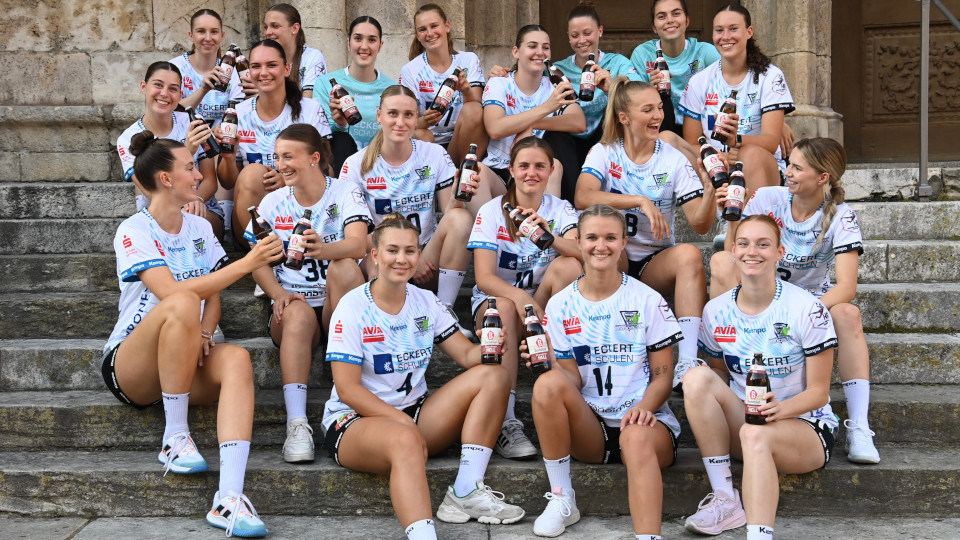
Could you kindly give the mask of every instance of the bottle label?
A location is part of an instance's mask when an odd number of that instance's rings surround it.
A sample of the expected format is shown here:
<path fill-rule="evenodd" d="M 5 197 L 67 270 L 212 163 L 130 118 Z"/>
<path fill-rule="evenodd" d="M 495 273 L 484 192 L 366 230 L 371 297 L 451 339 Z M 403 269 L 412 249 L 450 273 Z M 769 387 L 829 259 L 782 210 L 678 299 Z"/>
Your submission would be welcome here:
<path fill-rule="evenodd" d="M 729 116 L 727 113 L 721 112 L 717 114 L 715 122 L 715 126 L 714 131 L 716 131 L 716 126 L 722 125 L 725 124 Z"/>
<path fill-rule="evenodd" d="M 249 75 L 249 69 L 245 69 L 247 70 L 240 71 L 238 74 L 238 75 L 240 79 L 244 79 L 248 77 Z"/>
<path fill-rule="evenodd" d="M 458 191 L 463 191 L 462 187 L 471 180 L 471 175 L 475 173 L 474 169 L 464 168 L 461 172 L 459 179 Z"/>
<path fill-rule="evenodd" d="M 728 185 L 728 190 L 725 204 L 724 207 L 734 207 L 742 210 L 744 206 L 744 201 L 746 193 L 746 187 L 735 184 Z"/>
<path fill-rule="evenodd" d="M 222 122 L 220 126 L 223 141 L 229 143 L 234 141 L 237 135 L 237 124 L 233 123 Z M 230 138 L 230 141 L 226 140 Z"/>
<path fill-rule="evenodd" d="M 766 387 L 756 386 L 746 386 L 745 391 L 746 414 L 753 415 L 760 415 L 760 407 L 766 403 L 764 396 L 767 391 Z"/>
<path fill-rule="evenodd" d="M 451 102 L 452 102 L 455 92 L 454 88 L 447 86 L 442 86 L 439 90 L 435 100 L 445 107 L 448 107 Z"/>
<path fill-rule="evenodd" d="M 302 254 L 305 250 L 306 247 L 303 242 L 303 236 L 298 234 L 292 234 L 288 242 L 288 246 L 287 250 L 291 257 L 296 258 L 296 254 Z"/>
<path fill-rule="evenodd" d="M 355 107 L 355 101 L 352 95 L 348 94 L 340 98 L 340 102 L 341 110 L 346 111 L 350 109 Z"/>
<path fill-rule="evenodd" d="M 542 234 L 538 225 L 530 220 L 530 218 L 526 218 L 518 227 L 520 233 L 524 236 L 535 242 Z M 533 236 L 536 235 L 536 238 Z"/>
<path fill-rule="evenodd" d="M 723 164 L 720 158 L 719 154 L 713 153 L 703 158 L 704 166 L 707 170 L 711 178 L 723 170 Z"/>
<path fill-rule="evenodd" d="M 581 87 L 586 87 L 590 88 L 594 87 L 595 81 L 595 75 L 593 71 L 587 71 L 582 73 L 581 83 Z"/>
<path fill-rule="evenodd" d="M 661 78 L 657 85 L 657 91 L 666 91 L 671 89 L 670 74 L 669 70 L 661 70 Z"/>
<path fill-rule="evenodd" d="M 548 360 L 548 349 L 546 339 L 543 334 L 526 337 L 526 342 L 531 364 L 537 364 L 545 362 Z"/>
<path fill-rule="evenodd" d="M 501 354 L 500 346 L 501 328 L 483 328 L 481 334 L 480 342 L 481 350 L 481 354 Z"/>
<path fill-rule="evenodd" d="M 220 66 L 223 72 L 226 82 L 229 82 L 232 76 L 233 71 L 234 67 L 229 64 L 223 64 Z"/>

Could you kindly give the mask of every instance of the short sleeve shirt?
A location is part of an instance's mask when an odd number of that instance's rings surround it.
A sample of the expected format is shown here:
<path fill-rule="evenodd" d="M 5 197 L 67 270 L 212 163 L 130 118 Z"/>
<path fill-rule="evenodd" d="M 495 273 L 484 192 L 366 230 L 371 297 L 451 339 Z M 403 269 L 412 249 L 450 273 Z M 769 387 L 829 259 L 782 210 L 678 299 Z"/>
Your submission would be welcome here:
<path fill-rule="evenodd" d="M 362 117 L 361 121 L 354 125 L 341 126 L 335 122 L 330 125 L 334 131 L 347 132 L 355 141 L 359 149 L 366 148 L 379 130 L 376 114 L 380 104 L 381 95 L 386 88 L 398 83 L 377 70 L 377 80 L 368 83 L 358 81 L 350 76 L 348 67 L 331 73 L 326 74 L 315 79 L 313 97 L 322 107 L 328 118 L 332 118 L 329 103 L 332 96 L 332 86 L 329 79 L 334 78 L 354 99 L 356 105 Z"/>
<path fill-rule="evenodd" d="M 429 64 L 425 52 L 409 62 L 401 68 L 399 82 L 416 94 L 421 116 L 432 105 L 438 90 L 447 77 L 458 67 L 466 72 L 466 77 L 471 87 L 484 87 L 484 79 L 481 65 L 478 56 L 471 52 L 458 52 L 453 55 L 452 62 L 449 68 L 443 73 L 436 72 Z M 463 95 L 457 90 L 452 104 L 438 123 L 430 128 L 437 144 L 448 144 L 451 139 L 461 110 L 463 106 Z"/>
<path fill-rule="evenodd" d="M 493 77 L 487 82 L 483 94 L 483 106 L 500 106 L 508 116 L 528 111 L 546 102 L 553 91 L 553 87 L 548 77 L 542 77 L 540 85 L 536 92 L 530 96 L 525 94 L 517 87 L 513 72 L 506 77 Z M 509 166 L 511 148 L 516 135 L 510 135 L 501 139 L 491 139 L 483 163 L 492 168 L 503 169 Z M 533 135 L 539 138 L 543 136 L 545 130 L 533 130 Z M 555 112 L 547 116 L 555 116 Z"/>
<path fill-rule="evenodd" d="M 713 44 L 701 42 L 693 38 L 686 38 L 684 49 L 678 57 L 674 58 L 663 55 L 671 74 L 671 98 L 676 116 L 676 124 L 683 124 L 683 115 L 679 108 L 681 96 L 689 81 L 692 76 L 708 66 L 720 60 L 720 56 Z M 650 74 L 655 69 L 656 52 L 660 44 L 660 39 L 653 39 L 637 46 L 631 56 L 631 61 L 639 73 L 642 81 L 650 82 Z"/>
<path fill-rule="evenodd" d="M 587 102 L 580 100 L 578 102 L 586 117 L 587 127 L 583 133 L 572 135 L 579 138 L 589 138 L 601 127 L 603 116 L 608 100 L 608 94 L 597 86 L 592 100 Z M 631 80 L 641 80 L 640 76 L 631 61 L 623 55 L 599 51 L 599 58 L 595 60 L 601 68 L 610 72 L 611 79 L 622 74 Z M 570 81 L 575 91 L 579 91 L 582 75 L 582 69 L 576 65 L 574 55 L 554 63 Z"/>
<path fill-rule="evenodd" d="M 299 69 L 299 78 L 301 87 L 301 91 L 310 91 L 314 89 L 314 84 L 317 78 L 327 73 L 327 68 L 324 56 L 319 50 L 307 46 L 303 46 Z"/>
<path fill-rule="evenodd" d="M 213 126 L 219 125 L 230 101 L 234 99 L 241 100 L 245 98 L 237 71 L 233 69 L 227 90 L 223 92 L 212 90 L 206 93 L 202 101 L 195 108 L 196 112 L 204 119 L 211 122 Z M 189 57 L 194 53 L 186 53 L 169 60 L 180 69 L 182 76 L 182 97 L 186 98 L 202 87 L 204 75 L 198 72 L 191 63 Z M 216 65 L 220 65 L 219 58 Z"/>
<path fill-rule="evenodd" d="M 117 148 L 125 181 L 131 181 L 134 174 L 134 166 L 135 157 L 130 151 L 130 144 L 133 136 L 145 130 L 142 117 L 129 127 L 118 137 Z M 187 113 L 181 112 L 173 112 L 173 129 L 166 135 L 158 138 L 174 140 L 185 144 L 190 122 Z M 194 156 L 195 163 L 199 162 L 199 157 L 203 151 L 199 146 Z"/>
<path fill-rule="evenodd" d="M 323 137 L 330 135 L 330 127 L 323 110 L 315 100 L 301 97 L 302 112 L 298 118 L 293 118 L 290 106 L 285 104 L 281 114 L 272 120 L 264 121 L 257 112 L 258 97 L 256 96 L 237 105 L 238 124 L 238 143 L 236 160 L 245 166 L 255 162 L 271 168 L 275 166 L 276 157 L 275 148 L 276 139 L 284 129 L 294 123 L 306 123 L 314 126 Z"/>

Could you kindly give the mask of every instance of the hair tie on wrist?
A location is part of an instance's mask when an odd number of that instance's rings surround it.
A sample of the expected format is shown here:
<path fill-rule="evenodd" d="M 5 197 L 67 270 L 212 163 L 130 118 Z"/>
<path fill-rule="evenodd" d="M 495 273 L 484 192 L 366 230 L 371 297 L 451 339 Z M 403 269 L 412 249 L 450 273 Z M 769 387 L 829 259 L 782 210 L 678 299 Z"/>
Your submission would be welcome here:
<path fill-rule="evenodd" d="M 201 330 L 201 334 L 202 338 L 208 339 L 212 339 L 213 335 L 213 332 L 209 332 L 207 331 Z"/>

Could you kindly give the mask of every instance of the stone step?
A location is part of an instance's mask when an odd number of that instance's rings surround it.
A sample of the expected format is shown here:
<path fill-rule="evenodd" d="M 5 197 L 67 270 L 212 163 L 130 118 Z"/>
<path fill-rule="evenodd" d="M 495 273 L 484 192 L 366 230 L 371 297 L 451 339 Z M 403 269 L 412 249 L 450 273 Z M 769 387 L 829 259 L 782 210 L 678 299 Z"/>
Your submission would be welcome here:
<path fill-rule="evenodd" d="M 89 218 L 126 218 L 136 211 L 133 184 L 125 182 L 113 182 L 111 183 L 16 183 L 0 184 L 0 215 L 10 219 L 66 219 Z"/>
<path fill-rule="evenodd" d="M 117 228 L 124 218 L 85 218 L 83 219 L 24 219 L 20 220 L 0 219 L 0 237 L 4 238 L 4 242 L 0 245 L 0 255 L 43 254 L 70 254 L 113 253 L 113 241 Z"/>
<path fill-rule="evenodd" d="M 210 505 L 210 494 L 218 489 L 216 472 L 188 476 L 168 475 L 165 479 L 152 451 L 79 452 L 75 451 L 37 452 L 0 452 L 4 473 L 0 478 L 0 512 L 45 516 L 128 516 L 161 517 L 195 515 Z M 848 518 L 886 515 L 920 517 L 955 516 L 960 502 L 960 449 L 892 448 L 885 451 L 881 464 L 873 466 L 853 465 L 838 455 L 826 468 L 808 474 L 781 476 L 778 516 L 834 515 Z M 259 514 L 392 516 L 387 477 L 345 470 L 323 455 L 310 465 L 291 465 L 281 461 L 275 450 L 254 450 L 249 458 L 244 491 L 254 500 Z M 586 515 L 629 514 L 624 467 L 574 463 L 572 467 L 573 482 L 577 489 L 579 510 Z M 549 489 L 543 465 L 538 460 L 524 463 L 493 457 L 484 481 L 505 494 L 508 502 L 522 506 L 531 516 L 523 521 L 530 524 L 546 505 L 542 495 Z M 663 473 L 663 512 L 669 516 L 690 515 L 710 487 L 697 450 L 681 448 L 677 463 Z M 430 459 L 427 470 L 433 509 L 437 507 L 459 464 L 457 456 Z M 213 472 L 219 468 L 214 448 L 203 446 Z M 734 475 L 739 480 L 743 468 L 735 464 Z"/>
<path fill-rule="evenodd" d="M 35 450 L 71 449 L 88 450 L 105 448 L 147 450 L 156 447 L 164 425 L 162 406 L 142 412 L 125 405 L 102 387 L 98 390 L 23 392 L 0 392 L 0 422 L 4 427 L 4 437 L 0 439 L 0 450 L 30 449 Z M 877 433 L 876 442 L 880 447 L 930 445 L 947 448 L 960 446 L 960 427 L 956 422 L 960 407 L 956 400 L 957 386 L 877 385 L 872 388 L 870 426 Z M 282 390 L 257 390 L 253 445 L 258 446 L 281 446 L 285 437 L 285 412 Z M 200 446 L 214 446 L 216 442 L 216 406 L 199 406 L 192 409 L 191 430 Z M 318 446 L 322 441 L 320 430 L 324 404 L 330 395 L 330 382 L 324 381 L 322 385 L 310 389 L 308 413 Z M 532 391 L 528 388 L 518 390 L 517 415 L 525 424 L 531 440 L 537 440 L 530 410 Z M 681 447 L 697 446 L 686 424 L 682 397 L 673 394 L 668 402 L 683 424 Z M 842 389 L 834 387 L 832 402 L 840 418 L 846 418 L 846 408 Z M 842 432 L 837 438 L 839 448 L 846 447 Z"/>

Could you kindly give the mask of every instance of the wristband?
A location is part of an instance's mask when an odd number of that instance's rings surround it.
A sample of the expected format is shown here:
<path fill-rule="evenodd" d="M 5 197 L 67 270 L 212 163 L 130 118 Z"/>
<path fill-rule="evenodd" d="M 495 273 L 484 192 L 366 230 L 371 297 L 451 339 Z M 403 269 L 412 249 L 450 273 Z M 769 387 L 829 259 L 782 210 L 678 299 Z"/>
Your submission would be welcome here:
<path fill-rule="evenodd" d="M 207 331 L 201 330 L 201 334 L 202 338 L 208 339 L 212 339 L 213 335 L 213 332 L 209 332 Z"/>
<path fill-rule="evenodd" d="M 740 148 L 742 144 L 742 136 L 738 133 L 736 136 L 736 143 L 735 147 L 738 148 Z"/>

